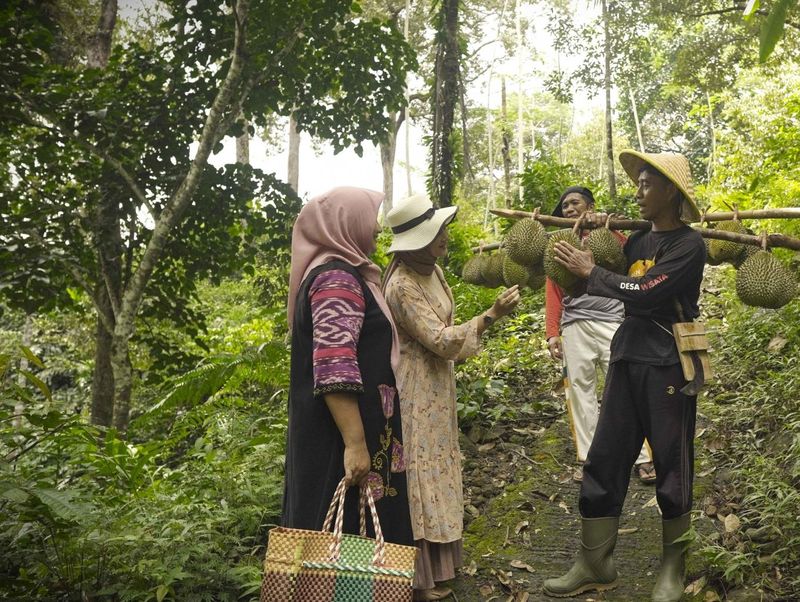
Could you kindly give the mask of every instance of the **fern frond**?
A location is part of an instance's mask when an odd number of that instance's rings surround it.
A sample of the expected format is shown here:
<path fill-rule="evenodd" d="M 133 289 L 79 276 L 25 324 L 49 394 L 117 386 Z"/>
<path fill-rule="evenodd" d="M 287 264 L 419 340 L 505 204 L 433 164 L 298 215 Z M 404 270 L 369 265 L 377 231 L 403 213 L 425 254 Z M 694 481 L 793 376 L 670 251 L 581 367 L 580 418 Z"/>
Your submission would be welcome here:
<path fill-rule="evenodd" d="M 207 359 L 197 367 L 175 380 L 167 394 L 145 412 L 150 413 L 177 405 L 187 405 L 192 406 L 203 403 L 220 394 L 234 377 L 241 378 L 263 384 L 268 383 L 284 387 L 288 382 L 287 348 L 277 343 L 272 342 L 236 355 L 226 354 Z"/>

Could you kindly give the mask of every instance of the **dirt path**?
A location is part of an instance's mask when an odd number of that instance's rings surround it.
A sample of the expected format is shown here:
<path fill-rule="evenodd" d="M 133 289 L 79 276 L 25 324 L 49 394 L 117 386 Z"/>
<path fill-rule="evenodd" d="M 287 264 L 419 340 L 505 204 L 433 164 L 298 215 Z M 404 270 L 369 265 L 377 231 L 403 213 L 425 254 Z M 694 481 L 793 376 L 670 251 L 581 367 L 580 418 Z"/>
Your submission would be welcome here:
<path fill-rule="evenodd" d="M 503 424 L 469 439 L 462 438 L 462 451 L 466 459 L 464 469 L 465 503 L 465 566 L 462 575 L 451 584 L 460 602 L 496 600 L 517 602 L 551 600 L 541 592 L 543 579 L 561 574 L 569 568 L 579 541 L 580 521 L 577 506 L 579 487 L 571 478 L 574 462 L 574 453 L 564 415 L 546 424 Z M 615 558 L 620 576 L 620 587 L 610 592 L 584 594 L 571 600 L 592 601 L 648 601 L 660 561 L 661 521 L 655 501 L 655 489 L 633 477 L 622 515 Z M 706 479 L 698 478 L 695 489 L 696 501 Z M 698 445 L 698 455 L 702 456 L 702 446 Z"/>

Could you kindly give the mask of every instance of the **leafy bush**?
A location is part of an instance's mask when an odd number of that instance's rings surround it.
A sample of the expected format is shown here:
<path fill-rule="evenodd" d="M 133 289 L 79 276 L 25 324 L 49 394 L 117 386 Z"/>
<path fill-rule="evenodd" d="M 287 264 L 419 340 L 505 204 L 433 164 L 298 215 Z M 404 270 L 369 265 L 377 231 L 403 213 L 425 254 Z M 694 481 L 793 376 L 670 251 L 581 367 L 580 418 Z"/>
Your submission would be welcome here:
<path fill-rule="evenodd" d="M 559 373 L 544 348 L 543 291 L 534 293 L 524 292 L 520 304 L 514 313 L 502 319 L 484 338 L 484 350 L 476 356 L 468 359 L 457 367 L 456 372 L 458 417 L 463 428 L 474 421 L 492 423 L 505 419 L 516 419 L 522 413 L 553 414 L 561 411 L 561 402 L 553 398 L 531 398 L 527 392 L 542 389 L 540 385 Z M 451 283 L 455 297 L 459 300 L 458 315 L 463 321 L 490 307 L 499 290 L 489 290 L 456 281 Z"/>
<path fill-rule="evenodd" d="M 718 297 L 706 295 L 707 310 L 716 333 L 713 343 L 715 366 L 719 375 L 708 394 L 717 405 L 711 408 L 712 423 L 716 438 L 725 444 L 711 452 L 719 473 L 713 494 L 720 505 L 733 503 L 743 524 L 741 530 L 704 537 L 700 551 L 716 577 L 728 585 L 746 583 L 763 587 L 780 596 L 800 592 L 800 525 L 795 517 L 800 516 L 800 404 L 797 393 L 800 386 L 800 303 L 796 301 L 777 311 L 748 308 L 737 301 L 731 286 L 733 269 L 722 271 L 723 286 Z"/>
<path fill-rule="evenodd" d="M 31 374 L 27 377 L 36 394 L 17 384 L 13 358 L 6 354 L 1 361 L 0 452 L 6 461 L 0 464 L 0 574 L 5 594 L 16 599 L 82 599 L 99 596 L 125 600 L 237 600 L 257 593 L 266 528 L 277 521 L 280 509 L 286 415 L 283 371 L 287 350 L 279 344 L 237 357 L 224 357 L 183 377 L 162 401 L 132 424 L 131 433 L 148 432 L 156 423 L 166 427 L 161 437 L 151 436 L 145 444 L 122 439 L 114 430 L 102 431 L 83 422 L 79 416 L 55 409 L 48 386 Z M 13 427 L 14 407 L 21 397 L 27 403 L 20 427 Z M 261 396 L 241 394 L 254 386 L 262 390 Z"/>

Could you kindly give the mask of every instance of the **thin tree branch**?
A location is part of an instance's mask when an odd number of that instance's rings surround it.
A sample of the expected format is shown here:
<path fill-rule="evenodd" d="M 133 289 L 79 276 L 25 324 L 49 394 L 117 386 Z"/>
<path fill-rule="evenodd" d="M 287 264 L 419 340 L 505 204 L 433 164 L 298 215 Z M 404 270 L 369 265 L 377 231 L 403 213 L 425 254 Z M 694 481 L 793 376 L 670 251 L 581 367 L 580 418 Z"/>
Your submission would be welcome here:
<path fill-rule="evenodd" d="M 91 299 L 100 319 L 103 323 L 103 325 L 109 332 L 113 332 L 114 328 L 113 324 L 110 322 L 97 301 L 94 295 L 94 289 L 83 276 L 76 266 L 63 257 L 52 253 L 47 253 L 53 258 L 63 265 L 67 270 L 75 281 L 85 290 Z M 48 246 L 36 230 L 25 231 L 38 245 L 45 249 Z"/>
<path fill-rule="evenodd" d="M 116 159 L 103 150 L 72 132 L 67 126 L 54 119 L 55 128 L 41 122 L 42 119 L 48 120 L 45 116 L 39 115 L 34 111 L 23 97 L 16 93 L 14 94 L 23 105 L 22 110 L 28 120 L 27 123 L 32 126 L 41 128 L 51 132 L 60 134 L 68 138 L 112 167 L 128 186 L 136 199 L 146 207 L 152 218 L 156 220 L 158 216 L 140 186 L 120 161 Z"/>
<path fill-rule="evenodd" d="M 133 334 L 134 326 L 133 320 L 144 293 L 145 286 L 162 252 L 171 231 L 190 202 L 205 168 L 213 147 L 224 133 L 221 126 L 229 121 L 224 118 L 225 111 L 230 111 L 228 119 L 235 119 L 244 97 L 235 98 L 236 89 L 240 84 L 245 64 L 246 29 L 248 18 L 249 0 L 237 0 L 236 5 L 236 23 L 231 60 L 226 76 L 219 88 L 206 117 L 196 153 L 186 177 L 178 187 L 164 208 L 154 228 L 151 238 L 123 296 L 121 313 L 116 325 L 115 335 L 127 340 Z"/>
<path fill-rule="evenodd" d="M 464 57 L 466 61 L 470 60 L 476 56 L 480 50 L 492 44 L 497 43 L 501 40 L 498 39 L 494 39 L 481 44 L 471 53 L 468 56 Z"/>
<path fill-rule="evenodd" d="M 678 11 L 678 14 L 686 17 L 695 18 L 701 18 L 707 16 L 712 16 L 728 14 L 735 12 L 741 12 L 745 8 L 745 4 L 739 4 L 734 6 L 718 9 L 694 13 L 683 11 Z M 800 24 L 787 19 L 783 22 L 792 28 L 800 30 Z M 769 15 L 769 11 L 763 9 L 759 9 L 753 12 L 760 16 L 765 17 Z"/>

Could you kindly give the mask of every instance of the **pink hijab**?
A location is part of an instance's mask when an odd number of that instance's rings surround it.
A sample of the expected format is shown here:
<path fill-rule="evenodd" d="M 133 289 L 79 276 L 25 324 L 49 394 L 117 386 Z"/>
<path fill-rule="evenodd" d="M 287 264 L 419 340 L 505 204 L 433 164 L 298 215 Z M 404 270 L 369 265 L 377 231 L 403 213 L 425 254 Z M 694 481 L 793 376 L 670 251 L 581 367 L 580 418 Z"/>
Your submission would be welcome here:
<path fill-rule="evenodd" d="M 309 201 L 301 210 L 295 222 L 292 233 L 291 264 L 287 310 L 288 323 L 291 330 L 297 297 L 301 284 L 313 269 L 332 260 L 339 260 L 356 268 L 367 284 L 380 308 L 391 325 L 393 340 L 391 354 L 392 367 L 396 370 L 399 359 L 399 347 L 397 331 L 387 304 L 381 290 L 381 270 L 368 256 L 375 251 L 374 232 L 384 195 L 380 192 L 354 187 L 337 187 Z"/>

